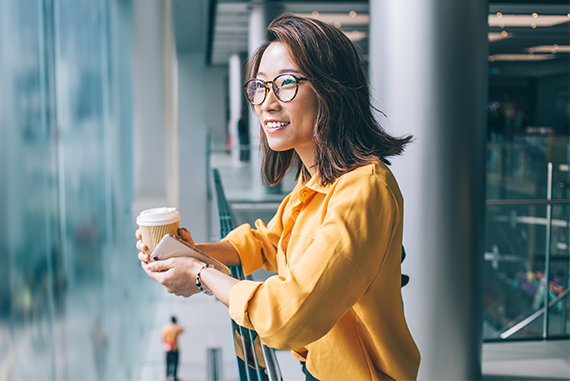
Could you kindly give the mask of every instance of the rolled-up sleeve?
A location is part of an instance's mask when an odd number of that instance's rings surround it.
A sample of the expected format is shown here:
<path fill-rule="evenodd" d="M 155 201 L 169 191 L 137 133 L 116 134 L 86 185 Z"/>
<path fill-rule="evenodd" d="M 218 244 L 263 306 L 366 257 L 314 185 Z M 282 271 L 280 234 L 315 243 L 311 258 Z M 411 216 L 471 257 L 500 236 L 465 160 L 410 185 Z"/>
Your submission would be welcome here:
<path fill-rule="evenodd" d="M 259 218 L 255 223 L 257 229 L 253 229 L 249 224 L 243 224 L 232 231 L 221 241 L 227 241 L 235 248 L 240 258 L 241 264 L 245 274 L 248 275 L 261 268 L 270 272 L 277 272 L 276 261 L 277 245 L 283 231 L 282 216 L 285 207 L 289 201 L 290 195 L 288 195 L 281 203 L 275 215 L 267 225 Z"/>
<path fill-rule="evenodd" d="M 335 182 L 319 210 L 310 216 L 310 226 L 318 226 L 308 233 L 302 231 L 298 232 L 307 243 L 300 253 L 288 252 L 287 258 L 299 258 L 292 263 L 288 263 L 285 270 L 263 282 L 242 281 L 233 287 L 230 294 L 230 315 L 239 325 L 256 330 L 265 344 L 279 349 L 290 350 L 302 347 L 321 338 L 350 310 L 366 291 L 379 272 L 387 254 L 400 255 L 401 241 L 396 245 L 391 245 L 401 218 L 400 205 L 388 186 L 376 177 L 349 173 Z M 230 237 L 237 250 L 266 250 L 266 244 L 240 243 Z M 277 237 L 267 237 L 275 251 L 279 241 Z M 254 262 L 271 262 L 266 256 Z M 298 221 L 306 217 L 301 210 Z M 256 233 L 240 235 L 249 238 Z M 258 237 L 254 242 L 265 242 Z"/>

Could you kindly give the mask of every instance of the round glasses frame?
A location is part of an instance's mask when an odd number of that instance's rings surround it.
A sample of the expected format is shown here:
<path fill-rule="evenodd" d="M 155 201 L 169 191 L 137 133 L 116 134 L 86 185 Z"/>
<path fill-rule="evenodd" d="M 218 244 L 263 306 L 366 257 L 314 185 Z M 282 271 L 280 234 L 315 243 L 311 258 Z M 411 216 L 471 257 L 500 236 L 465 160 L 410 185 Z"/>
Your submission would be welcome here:
<path fill-rule="evenodd" d="M 254 78 L 248 81 L 242 86 L 247 100 L 253 105 L 260 105 L 266 100 L 270 90 L 269 83 L 274 90 L 274 94 L 278 100 L 284 103 L 288 103 L 295 99 L 296 95 L 297 95 L 300 81 L 308 81 L 308 79 L 304 77 L 300 77 L 292 74 L 281 74 L 276 77 L 271 81 L 266 81 L 259 79 Z M 284 100 L 280 98 L 279 93 L 280 87 L 276 85 L 276 81 L 280 78 L 286 76 L 291 77 L 295 79 L 295 86 L 296 84 L 294 95 L 290 98 L 292 99 Z M 261 83 L 265 88 L 265 93 L 262 101 L 257 103 L 252 100 L 248 92 L 248 87 L 252 82 Z"/>

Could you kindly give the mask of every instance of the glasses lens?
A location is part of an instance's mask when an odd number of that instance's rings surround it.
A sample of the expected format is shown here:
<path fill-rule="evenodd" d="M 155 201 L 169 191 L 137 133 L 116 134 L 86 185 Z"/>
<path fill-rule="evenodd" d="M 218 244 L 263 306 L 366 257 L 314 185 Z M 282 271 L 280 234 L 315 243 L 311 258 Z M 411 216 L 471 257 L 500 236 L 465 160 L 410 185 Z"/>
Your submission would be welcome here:
<path fill-rule="evenodd" d="M 258 80 L 252 80 L 247 83 L 246 90 L 246 94 L 249 101 L 254 104 L 260 104 L 264 101 L 266 89 L 264 83 Z"/>
<path fill-rule="evenodd" d="M 283 75 L 278 77 L 275 81 L 275 85 L 277 89 L 277 94 L 280 100 L 284 102 L 290 101 L 295 97 L 297 90 L 297 82 L 296 78 L 290 75 Z"/>

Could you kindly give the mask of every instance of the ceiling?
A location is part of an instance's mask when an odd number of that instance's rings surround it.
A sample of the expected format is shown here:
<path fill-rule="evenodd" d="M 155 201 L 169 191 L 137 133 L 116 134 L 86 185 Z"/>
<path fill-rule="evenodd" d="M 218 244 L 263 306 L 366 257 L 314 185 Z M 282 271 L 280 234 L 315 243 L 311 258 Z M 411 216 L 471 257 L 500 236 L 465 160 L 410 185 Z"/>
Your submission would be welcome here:
<path fill-rule="evenodd" d="M 489 46 L 490 61 L 513 61 L 530 58 L 537 61 L 568 62 L 569 53 L 566 47 L 570 45 L 570 4 L 564 0 L 554 0 L 542 1 L 538 4 L 523 0 L 519 1 L 504 0 L 500 2 L 491 0 L 489 8 L 490 16 L 490 25 L 489 32 L 492 39 Z M 179 52 L 205 52 L 207 65 L 227 65 L 231 54 L 247 52 L 249 1 L 239 0 L 172 0 L 172 7 L 177 48 Z M 352 38 L 366 59 L 368 52 L 368 0 L 351 1 L 347 0 L 333 1 L 272 0 L 281 5 L 284 11 L 306 14 L 311 16 L 316 10 L 319 16 L 313 16 L 332 23 L 339 21 L 339 28 Z M 534 20 L 543 20 L 542 15 L 551 15 L 566 16 L 568 20 L 552 26 L 543 26 L 537 21 L 535 29 L 531 25 L 533 12 L 539 16 Z M 502 15 L 523 15 L 527 18 L 518 26 L 512 26 L 507 17 L 498 20 L 498 13 Z M 500 34 L 507 34 L 506 38 Z M 502 20 L 506 21 L 501 25 Z"/>
<path fill-rule="evenodd" d="M 231 54 L 248 51 L 248 8 L 251 2 L 247 1 L 218 0 L 215 15 L 215 22 L 210 59 L 211 65 L 226 65 Z M 357 30 L 361 37 L 367 35 L 368 29 L 368 23 L 362 24 L 360 15 L 368 16 L 368 1 L 291 1 L 273 1 L 282 7 L 284 12 L 291 12 L 305 14 L 317 18 L 329 15 L 338 15 L 330 20 L 342 19 L 341 30 L 352 33 Z M 362 38 L 356 43 L 364 49 L 368 44 L 367 38 Z M 348 16 L 351 11 L 356 13 L 357 18 Z M 319 12 L 320 16 L 312 16 L 314 11 Z"/>

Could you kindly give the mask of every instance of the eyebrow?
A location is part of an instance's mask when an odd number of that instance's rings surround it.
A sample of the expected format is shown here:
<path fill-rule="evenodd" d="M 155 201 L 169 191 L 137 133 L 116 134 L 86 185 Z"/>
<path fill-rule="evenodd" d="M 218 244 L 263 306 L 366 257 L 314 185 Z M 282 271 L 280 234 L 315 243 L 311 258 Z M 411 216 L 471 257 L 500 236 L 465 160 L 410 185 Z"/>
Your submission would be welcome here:
<path fill-rule="evenodd" d="M 279 72 L 279 75 L 284 74 L 292 73 L 297 74 L 302 74 L 299 70 L 293 69 L 284 69 Z M 261 75 L 263 76 L 266 75 L 264 72 L 259 72 L 261 71 L 257 72 L 255 77 L 257 77 Z"/>

